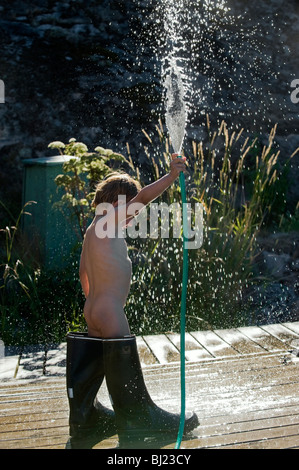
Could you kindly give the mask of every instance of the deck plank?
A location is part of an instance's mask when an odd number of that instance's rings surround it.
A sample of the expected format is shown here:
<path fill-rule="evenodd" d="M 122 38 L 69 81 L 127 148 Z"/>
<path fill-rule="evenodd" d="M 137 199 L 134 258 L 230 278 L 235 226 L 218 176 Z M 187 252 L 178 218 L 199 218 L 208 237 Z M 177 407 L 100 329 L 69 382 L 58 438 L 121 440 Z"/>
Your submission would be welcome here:
<path fill-rule="evenodd" d="M 184 440 L 181 447 L 187 449 L 213 448 L 236 449 L 299 448 L 299 359 L 291 351 L 293 346 L 298 344 L 299 332 L 299 322 L 289 323 L 256 327 L 244 327 L 231 330 L 201 331 L 186 334 L 186 408 L 194 410 L 198 415 L 201 426 L 194 430 L 192 439 Z M 65 359 L 66 345 L 64 343 L 48 348 L 25 349 L 19 356 L 11 356 L 13 364 L 19 363 L 17 376 L 8 380 L 6 374 L 0 384 L 0 449 L 63 449 L 69 446 L 68 425 L 68 402 L 65 389 Z M 159 407 L 176 412 L 180 409 L 180 334 L 170 334 L 136 338 L 146 383 L 150 394 Z M 92 445 L 93 449 L 117 449 L 117 435 Z M 105 383 L 100 389 L 99 398 L 104 405 L 111 406 Z M 174 449 L 175 441 L 155 443 L 156 448 Z"/>
<path fill-rule="evenodd" d="M 18 378 L 27 379 L 34 378 L 43 375 L 44 367 L 46 356 L 45 350 L 44 346 L 37 346 L 30 348 L 26 351 L 23 351 L 20 358 L 19 366 L 17 376 Z"/>
<path fill-rule="evenodd" d="M 234 329 L 227 330 L 221 329 L 214 332 L 232 347 L 232 348 L 240 354 L 255 354 L 258 352 L 264 352 L 264 349 L 258 344 L 250 340 L 247 336 L 243 334 L 242 329 L 238 329 L 234 328 Z"/>
<path fill-rule="evenodd" d="M 180 355 L 179 351 L 169 339 L 164 335 L 158 334 L 160 335 L 147 335 L 144 339 L 146 343 L 160 364 L 166 364 L 172 362 L 176 362 L 180 360 Z"/>
<path fill-rule="evenodd" d="M 53 375 L 58 376 L 62 375 L 63 376 L 65 375 L 66 359 L 66 343 L 61 343 L 55 347 L 53 346 L 47 349 L 45 355 L 44 374 L 48 376 L 52 376 Z"/>
<path fill-rule="evenodd" d="M 283 350 L 287 350 L 287 346 L 280 340 L 276 337 L 272 335 L 267 331 L 262 328 L 257 327 L 253 326 L 254 327 L 240 327 L 237 329 L 249 338 L 249 339 L 257 344 L 265 350 L 269 352 L 275 352 Z"/>
<path fill-rule="evenodd" d="M 235 433 L 222 434 L 221 447 L 236 447 L 236 445 L 243 445 L 245 444 L 248 449 L 248 444 L 251 443 L 251 446 L 259 444 L 258 448 L 265 448 L 263 441 L 271 440 L 267 445 L 272 448 L 273 444 L 277 438 L 282 439 L 283 437 L 284 445 L 290 446 L 284 438 L 292 438 L 292 443 L 296 435 L 298 440 L 298 424 L 289 426 L 281 426 L 269 429 L 265 428 L 257 430 L 243 431 L 241 434 L 239 431 Z M 207 448 L 220 447 L 218 434 L 214 436 L 202 436 L 201 441 L 201 448 Z M 262 447 L 260 447 L 260 443 L 262 443 Z"/>
<path fill-rule="evenodd" d="M 299 321 L 295 322 L 286 322 L 282 323 L 283 327 L 284 325 L 285 327 L 299 335 Z"/>
<path fill-rule="evenodd" d="M 157 359 L 152 352 L 145 341 L 142 337 L 138 337 L 136 338 L 137 342 L 137 346 L 140 359 L 140 362 L 142 367 L 154 364 L 155 364 L 159 361 Z"/>
<path fill-rule="evenodd" d="M 185 361 L 200 361 L 204 359 L 209 359 L 213 358 L 212 354 L 208 352 L 205 348 L 202 347 L 190 333 L 185 333 Z M 181 335 L 172 333 L 166 335 L 174 345 L 180 352 L 180 347 Z"/>
<path fill-rule="evenodd" d="M 292 344 L 299 344 L 299 334 L 297 334 L 284 326 L 285 325 L 279 324 L 269 324 L 271 325 L 266 325 L 262 326 L 262 329 L 266 331 L 270 334 L 275 337 L 279 340 L 282 341 L 286 348 L 287 349 L 289 349 Z"/>
<path fill-rule="evenodd" d="M 11 379 L 15 378 L 17 374 L 18 370 L 19 363 L 20 357 L 19 355 L 15 355 L 13 356 L 5 356 L 0 359 L 0 382 Z"/>
<path fill-rule="evenodd" d="M 213 331 L 208 330 L 208 331 L 191 332 L 191 335 L 198 341 L 200 345 L 208 351 L 212 356 L 216 358 L 228 356 L 237 355 L 237 351 L 234 349 L 218 335 Z"/>
<path fill-rule="evenodd" d="M 225 374 L 219 374 L 219 365 L 221 361 L 205 364 L 205 376 L 215 375 L 212 385 L 203 380 L 200 374 L 196 374 L 195 366 L 190 367 L 192 374 L 187 370 L 190 391 L 187 402 L 189 408 L 191 404 L 199 416 L 201 424 L 194 439 L 183 443 L 185 448 L 209 448 L 242 445 L 264 445 L 263 440 L 289 437 L 286 431 L 276 433 L 275 419 L 281 428 L 289 428 L 296 423 L 299 415 L 298 388 L 298 368 L 297 364 L 283 365 L 275 357 L 267 356 L 265 365 L 261 356 L 255 368 L 263 372 L 259 383 L 253 382 L 252 377 L 246 376 L 245 357 L 239 367 L 227 368 Z M 8 428 L 8 417 L 5 418 L 4 434 L 0 433 L 0 448 L 50 448 L 60 448 L 67 444 L 67 401 L 64 392 L 64 380 L 52 384 L 52 391 L 47 398 L 44 394 L 46 383 L 40 384 L 41 388 L 40 413 L 28 417 L 22 405 L 22 410 L 32 427 L 27 430 L 26 421 L 18 416 L 19 422 L 14 430 L 13 424 L 17 418 L 14 413 L 10 428 Z M 165 382 L 165 372 L 159 377 L 153 373 L 154 367 L 145 377 L 150 386 L 149 390 L 158 402 L 166 408 L 178 406 L 178 396 L 173 394 L 177 384 L 178 367 L 172 367 Z M 34 405 L 34 397 L 38 391 L 39 385 L 34 383 L 31 390 L 34 395 L 30 396 L 30 387 L 28 386 L 23 394 L 30 406 Z M 96 448 L 115 448 L 117 441 L 116 437 L 98 444 Z M 66 410 L 57 414 L 57 397 Z M 11 396 L 15 396 L 21 385 L 17 385 L 9 391 Z M 292 394 L 296 401 L 292 410 L 289 404 Z M 166 396 L 161 389 L 161 381 L 169 392 Z M 287 377 L 291 383 L 297 380 L 295 391 L 293 388 L 294 383 L 284 384 Z M 233 383 L 236 375 L 240 377 L 240 383 Z M 254 360 L 251 356 L 252 362 L 249 370 L 254 371 Z M 263 385 L 268 395 L 261 393 Z M 221 379 L 221 383 L 216 380 L 217 372 Z M 267 379 L 267 373 L 270 373 L 271 381 Z M 16 414 L 16 406 L 11 410 Z M 283 440 L 279 445 L 283 449 Z M 268 399 L 272 394 L 272 402 Z M 239 376 L 243 370 L 243 377 Z M 275 377 L 272 375 L 275 368 Z M 198 365 L 199 371 L 202 365 Z"/>

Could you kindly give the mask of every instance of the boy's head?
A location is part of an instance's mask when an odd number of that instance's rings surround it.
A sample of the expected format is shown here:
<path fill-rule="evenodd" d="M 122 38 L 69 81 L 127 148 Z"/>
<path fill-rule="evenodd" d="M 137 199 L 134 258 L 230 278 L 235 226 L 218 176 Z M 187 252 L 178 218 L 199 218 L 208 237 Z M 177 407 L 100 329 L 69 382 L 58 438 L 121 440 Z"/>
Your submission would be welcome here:
<path fill-rule="evenodd" d="M 127 203 L 129 201 L 137 195 L 141 188 L 139 182 L 130 177 L 128 174 L 123 173 L 113 173 L 106 178 L 97 185 L 94 199 L 92 203 L 93 207 L 95 207 L 101 203 L 108 203 L 113 204 L 118 201 L 118 196 L 121 195 L 126 196 Z"/>

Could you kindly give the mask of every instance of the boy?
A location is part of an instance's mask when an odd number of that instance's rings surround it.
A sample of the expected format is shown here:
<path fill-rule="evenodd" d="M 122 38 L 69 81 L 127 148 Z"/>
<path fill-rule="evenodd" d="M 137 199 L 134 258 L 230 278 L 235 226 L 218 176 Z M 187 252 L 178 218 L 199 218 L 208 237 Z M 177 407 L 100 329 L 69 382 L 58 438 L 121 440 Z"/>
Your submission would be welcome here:
<path fill-rule="evenodd" d="M 124 311 L 124 307 L 129 292 L 131 279 L 131 263 L 128 257 L 126 243 L 123 237 L 117 231 L 113 237 L 99 238 L 96 233 L 96 224 L 103 215 L 96 215 L 95 219 L 86 231 L 81 257 L 80 268 L 80 279 L 86 299 L 84 310 L 84 314 L 88 327 L 89 336 L 105 338 L 117 338 L 130 334 L 129 326 Z M 93 204 L 95 208 L 102 203 L 111 203 L 114 207 L 114 212 L 105 216 L 107 225 L 111 222 L 111 217 L 115 218 L 112 223 L 117 228 L 120 222 L 119 217 L 125 217 L 124 223 L 128 221 L 130 212 L 130 206 L 136 202 L 145 206 L 164 192 L 176 179 L 181 171 L 185 169 L 184 159 L 177 158 L 177 154 L 173 154 L 171 164 L 170 172 L 155 182 L 141 189 L 138 183 L 126 175 L 120 175 L 112 176 L 98 185 Z M 118 206 L 118 195 L 126 196 L 126 209 Z"/>
<path fill-rule="evenodd" d="M 80 279 L 86 299 L 84 310 L 84 314 L 88 328 L 88 335 L 68 334 L 67 382 L 70 407 L 70 434 L 76 436 L 109 428 L 113 432 L 118 431 L 121 446 L 128 446 L 132 440 L 163 433 L 177 433 L 180 419 L 179 415 L 166 412 L 155 405 L 148 394 L 143 378 L 138 355 L 135 336 L 131 335 L 127 319 L 123 309 L 129 292 L 131 279 L 131 263 L 128 257 L 126 242 L 118 231 L 120 223 L 126 224 L 131 217 L 136 203 L 145 206 L 163 193 L 185 169 L 185 158 L 178 158 L 178 154 L 173 154 L 169 173 L 153 183 L 140 189 L 139 184 L 127 175 L 112 175 L 98 185 L 93 203 L 96 208 L 95 218 L 86 231 L 80 262 Z M 105 376 L 115 416 L 94 398 Z M 104 221 L 107 226 L 116 227 L 111 236 L 98 236 L 97 224 Z M 198 417 L 194 414 L 185 420 L 185 432 L 194 429 L 198 424 Z M 112 204 L 104 216 L 102 210 L 98 211 L 104 203 Z M 119 195 L 126 197 L 126 206 L 118 205 Z"/>

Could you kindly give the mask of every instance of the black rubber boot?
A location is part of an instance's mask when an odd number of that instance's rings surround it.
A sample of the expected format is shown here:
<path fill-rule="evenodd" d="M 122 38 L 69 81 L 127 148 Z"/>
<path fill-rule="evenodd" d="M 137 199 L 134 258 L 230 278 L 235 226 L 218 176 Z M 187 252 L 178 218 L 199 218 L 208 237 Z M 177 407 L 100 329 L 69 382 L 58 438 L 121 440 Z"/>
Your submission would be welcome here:
<path fill-rule="evenodd" d="M 70 434 L 71 438 L 80 439 L 96 434 L 100 437 L 116 434 L 115 415 L 113 411 L 101 405 L 96 396 L 104 378 L 103 351 L 103 341 L 99 338 L 93 338 L 84 333 L 69 333 L 67 336 L 67 362 L 66 369 L 67 391 L 70 411 L 69 422 Z"/>
<path fill-rule="evenodd" d="M 130 336 L 120 339 L 103 340 L 104 352 L 104 361 L 106 381 L 108 389 L 115 413 L 120 447 L 125 447 L 129 446 L 133 443 L 148 438 L 168 435 L 177 436 L 180 419 L 180 415 L 165 411 L 157 406 L 152 400 L 147 390 L 144 380 L 139 358 L 135 336 Z M 185 417 L 184 435 L 196 428 L 199 424 L 197 414 L 193 413 Z"/>

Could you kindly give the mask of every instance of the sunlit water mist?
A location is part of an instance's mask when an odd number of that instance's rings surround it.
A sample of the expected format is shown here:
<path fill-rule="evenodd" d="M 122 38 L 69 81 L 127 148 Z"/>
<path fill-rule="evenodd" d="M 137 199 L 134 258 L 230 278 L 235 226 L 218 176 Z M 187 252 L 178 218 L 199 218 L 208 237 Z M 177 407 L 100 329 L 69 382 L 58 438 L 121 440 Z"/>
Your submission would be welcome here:
<path fill-rule="evenodd" d="M 166 97 L 166 114 L 165 116 L 166 124 L 171 140 L 174 152 L 179 153 L 181 152 L 182 145 L 185 133 L 187 114 L 184 95 L 184 87 L 180 71 L 175 62 L 170 67 L 170 69 L 165 81 Z"/>
<path fill-rule="evenodd" d="M 229 11 L 224 0 L 216 1 L 204 0 L 200 2 L 196 0 L 162 0 L 161 5 L 157 12 L 156 22 L 160 23 L 159 17 L 163 18 L 163 30 L 161 36 L 162 40 L 157 55 L 161 62 L 162 72 L 162 80 L 166 93 L 166 125 L 173 140 L 173 134 L 169 118 L 172 114 L 169 103 L 178 97 L 181 108 L 181 113 L 185 112 L 184 121 L 185 131 L 187 124 L 187 118 L 192 121 L 198 121 L 197 117 L 209 111 L 209 107 L 217 90 L 218 71 L 213 69 L 213 65 L 216 65 L 215 54 L 215 32 L 227 22 L 232 23 L 228 15 Z M 178 82 L 177 86 L 179 93 L 174 89 L 174 85 L 171 83 L 172 89 L 169 88 L 171 79 L 176 74 Z"/>
<path fill-rule="evenodd" d="M 181 0 L 177 3 L 172 0 L 163 0 L 164 9 L 164 25 L 166 46 L 162 60 L 162 76 L 165 93 L 165 100 L 166 104 L 165 115 L 165 120 L 174 152 L 180 153 L 181 151 L 187 123 L 187 103 L 186 88 L 188 86 L 184 69 L 187 65 L 183 59 L 186 43 L 181 33 L 182 29 L 182 14 L 184 11 L 184 4 Z"/>
<path fill-rule="evenodd" d="M 200 128 L 206 113 L 210 113 L 214 122 L 223 120 L 247 128 L 251 131 L 269 131 L 269 125 L 276 124 L 271 120 L 274 108 L 280 107 L 280 115 L 282 120 L 289 103 L 287 99 L 278 104 L 275 89 L 283 64 L 273 58 L 270 44 L 269 31 L 265 31 L 258 18 L 251 18 L 246 13 L 234 14 L 229 7 L 230 3 L 226 1 L 192 0 L 162 0 L 158 2 L 152 0 L 153 10 L 150 16 L 151 26 L 148 30 L 147 40 L 152 43 L 153 50 L 157 58 L 156 68 L 161 67 L 163 82 L 174 59 L 181 72 L 185 90 L 185 102 L 188 113 L 188 136 L 197 139 L 203 137 Z M 274 13 L 272 18 L 262 18 L 272 32 L 276 30 Z M 276 29 L 278 39 L 280 31 Z"/>

